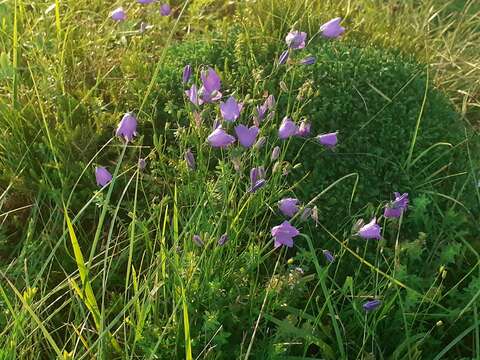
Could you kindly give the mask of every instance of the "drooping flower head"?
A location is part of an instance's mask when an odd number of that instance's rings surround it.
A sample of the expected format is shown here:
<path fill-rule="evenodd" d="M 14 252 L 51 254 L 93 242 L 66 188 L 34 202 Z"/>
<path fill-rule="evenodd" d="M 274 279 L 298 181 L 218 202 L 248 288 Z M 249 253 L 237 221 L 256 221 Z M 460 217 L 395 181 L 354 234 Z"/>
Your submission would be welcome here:
<path fill-rule="evenodd" d="M 189 79 L 190 80 L 192 72 L 192 68 L 191 65 L 188 64 L 184 67 L 182 75 L 182 79 L 183 83 L 188 83 Z"/>
<path fill-rule="evenodd" d="M 255 126 L 253 126 L 249 128 L 246 126 L 241 124 L 235 127 L 235 132 L 237 136 L 239 142 L 242 146 L 246 148 L 250 148 L 255 142 L 257 136 L 259 132 L 259 128 Z"/>
<path fill-rule="evenodd" d="M 226 245 L 224 244 L 228 241 L 228 237 L 226 233 L 222 234 L 218 241 L 218 245 L 221 246 Z"/>
<path fill-rule="evenodd" d="M 203 104 L 203 100 L 200 98 L 198 93 L 197 86 L 194 84 L 193 83 L 190 89 L 185 91 L 185 93 L 186 95 L 193 104 L 199 106 L 199 105 Z"/>
<path fill-rule="evenodd" d="M 395 198 L 394 200 L 385 206 L 384 212 L 384 216 L 387 218 L 397 218 L 401 216 L 403 212 L 407 210 L 409 201 L 408 197 L 408 193 L 405 193 L 401 195 L 397 192 L 394 193 Z"/>
<path fill-rule="evenodd" d="M 210 66 L 206 71 L 202 71 L 201 75 L 202 87 L 200 91 L 202 98 L 204 102 L 212 102 L 217 100 L 221 98 L 222 94 L 220 93 L 221 83 L 220 77 L 218 75 Z"/>
<path fill-rule="evenodd" d="M 236 120 L 240 115 L 240 114 L 242 107 L 235 99 L 232 95 L 226 100 L 228 101 L 222 102 L 220 104 L 220 111 L 223 118 L 226 121 L 232 122 Z"/>
<path fill-rule="evenodd" d="M 279 57 L 278 62 L 279 65 L 284 65 L 287 61 L 289 57 L 289 50 L 286 50 L 282 52 Z"/>
<path fill-rule="evenodd" d="M 289 48 L 294 49 L 301 49 L 305 47 L 305 43 L 307 35 L 307 33 L 305 32 L 296 31 L 292 31 L 290 32 L 289 32 L 285 39 L 286 42 Z"/>
<path fill-rule="evenodd" d="M 147 164 L 146 165 L 146 160 L 144 158 L 140 158 L 138 162 L 138 166 L 140 170 L 144 170 L 145 169 Z"/>
<path fill-rule="evenodd" d="M 311 129 L 311 123 L 305 120 L 303 120 L 300 124 L 297 135 L 302 137 L 306 137 L 309 136 Z"/>
<path fill-rule="evenodd" d="M 112 11 L 110 15 L 113 20 L 116 21 L 122 21 L 126 20 L 127 16 L 126 13 L 122 7 L 119 7 Z"/>
<path fill-rule="evenodd" d="M 299 201 L 295 198 L 284 198 L 278 202 L 278 205 L 279 209 L 282 213 L 284 215 L 291 218 L 292 217 L 297 213 L 299 209 L 298 206 Z"/>
<path fill-rule="evenodd" d="M 201 247 L 205 246 L 203 241 L 199 235 L 194 235 L 192 239 L 192 240 L 196 246 Z"/>
<path fill-rule="evenodd" d="M 339 24 L 342 20 L 341 16 L 336 18 L 332 19 L 321 26 L 320 29 L 321 34 L 326 38 L 332 38 L 330 39 L 336 38 L 343 34 L 345 30 L 346 29 Z"/>
<path fill-rule="evenodd" d="M 381 239 L 381 228 L 376 222 L 376 218 L 374 217 L 370 222 L 370 223 L 363 225 L 358 231 L 357 235 L 365 239 L 377 239 L 377 240 Z"/>
<path fill-rule="evenodd" d="M 374 300 L 368 301 L 363 304 L 362 306 L 365 311 L 368 312 L 372 311 L 376 309 L 380 306 L 382 302 L 380 300 L 376 299 Z"/>
<path fill-rule="evenodd" d="M 133 113 L 126 113 L 122 118 L 122 119 L 118 125 L 116 131 L 116 136 L 120 137 L 124 139 L 128 142 L 132 140 L 136 135 L 137 120 Z"/>
<path fill-rule="evenodd" d="M 112 179 L 112 175 L 111 174 L 105 167 L 100 166 L 95 168 L 95 172 L 96 182 L 99 187 L 103 187 L 109 183 L 110 183 Z"/>
<path fill-rule="evenodd" d="M 280 139 L 286 139 L 297 134 L 298 130 L 298 127 L 290 118 L 286 117 L 282 120 L 282 122 L 279 128 L 278 135 Z"/>
<path fill-rule="evenodd" d="M 171 8 L 169 4 L 167 3 L 161 5 L 160 12 L 161 16 L 169 16 L 171 12 Z"/>
<path fill-rule="evenodd" d="M 323 254 L 327 262 L 332 263 L 335 261 L 335 258 L 332 253 L 328 250 L 323 250 Z"/>
<path fill-rule="evenodd" d="M 289 247 L 293 247 L 293 238 L 301 233 L 297 229 L 289 223 L 289 221 L 284 221 L 281 225 L 276 226 L 271 229 L 271 234 L 274 238 L 274 247 L 277 248 L 283 245 Z"/>
<path fill-rule="evenodd" d="M 265 179 L 261 179 L 254 183 L 249 190 L 249 192 L 253 193 L 255 192 L 266 184 L 266 180 Z"/>
<path fill-rule="evenodd" d="M 331 133 L 323 134 L 319 135 L 316 137 L 319 142 L 319 143 L 328 148 L 332 148 L 336 145 L 338 141 L 337 136 L 337 132 L 333 132 Z"/>
<path fill-rule="evenodd" d="M 195 170 L 196 166 L 195 158 L 193 154 L 190 149 L 187 149 L 184 156 L 187 165 L 191 170 Z"/>
<path fill-rule="evenodd" d="M 308 56 L 299 61 L 301 65 L 312 65 L 316 62 L 316 58 L 313 56 Z"/>
<path fill-rule="evenodd" d="M 207 138 L 207 139 L 211 146 L 221 148 L 225 148 L 234 143 L 236 138 L 232 136 L 225 132 L 222 127 L 217 127 Z"/>

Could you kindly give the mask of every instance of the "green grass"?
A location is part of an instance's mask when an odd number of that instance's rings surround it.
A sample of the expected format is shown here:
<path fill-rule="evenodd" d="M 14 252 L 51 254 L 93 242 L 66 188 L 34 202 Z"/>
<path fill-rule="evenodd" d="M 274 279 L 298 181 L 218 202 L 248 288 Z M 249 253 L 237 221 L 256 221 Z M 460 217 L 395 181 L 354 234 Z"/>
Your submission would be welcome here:
<path fill-rule="evenodd" d="M 480 276 L 479 207 L 478 114 L 480 9 L 476 1 L 315 1 L 261 0 L 245 2 L 214 0 L 174 1 L 173 17 L 159 17 L 157 5 L 141 6 L 133 0 L 108 4 L 97 0 L 53 1 L 0 0 L 0 359 L 248 359 L 480 359 Z M 268 139 L 263 149 L 212 149 L 205 141 L 218 114 L 218 105 L 203 106 L 201 126 L 196 126 L 193 106 L 184 98 L 180 72 L 186 63 L 192 64 L 197 83 L 201 66 L 215 66 L 222 78 L 222 92 L 243 100 L 245 106 L 239 123 L 250 124 L 255 107 L 270 93 L 277 97 L 276 113 L 261 125 L 261 135 Z M 313 53 L 318 63 L 307 68 L 292 64 L 278 68 L 273 62 L 284 48 L 284 37 L 292 27 L 308 32 L 310 40 L 322 22 L 341 15 L 348 32 L 338 41 L 324 41 L 318 36 L 291 57 L 294 61 Z M 318 206 L 319 222 L 291 220 L 301 231 L 293 249 L 273 249 L 269 229 L 285 220 L 277 211 L 277 201 L 286 196 L 297 196 L 305 206 Z M 352 236 L 352 227 L 359 218 L 380 217 L 392 191 L 409 191 L 411 206 L 399 221 L 380 218 L 384 239 L 375 243 Z M 287 114 L 295 120 L 309 118 L 314 134 L 339 130 L 339 147 L 327 152 L 314 141 L 296 138 L 280 143 L 276 135 L 280 120 Z M 126 146 L 112 133 L 124 112 L 135 111 L 139 118 L 138 137 Z M 268 184 L 254 194 L 247 192 L 251 167 L 265 165 Z M 108 166 L 115 180 L 102 190 L 97 188 L 93 174 L 95 165 Z M 117 25 L 108 18 L 109 11 L 122 4 L 128 11 L 128 21 Z M 380 298 L 383 306 L 366 315 L 361 306 L 364 300 Z M 196 154 L 197 170 L 189 170 L 182 157 L 188 147 Z M 337 260 L 330 265 L 323 259 L 322 249 L 332 250 Z M 270 160 L 271 149 L 278 144 L 283 149 L 277 163 Z M 147 157 L 148 168 L 141 172 L 136 165 L 140 157 Z M 154 26 L 144 34 L 138 31 L 141 20 Z M 206 244 L 198 248 L 191 240 L 198 233 Z M 217 239 L 226 232 L 230 241 L 218 247 Z"/>

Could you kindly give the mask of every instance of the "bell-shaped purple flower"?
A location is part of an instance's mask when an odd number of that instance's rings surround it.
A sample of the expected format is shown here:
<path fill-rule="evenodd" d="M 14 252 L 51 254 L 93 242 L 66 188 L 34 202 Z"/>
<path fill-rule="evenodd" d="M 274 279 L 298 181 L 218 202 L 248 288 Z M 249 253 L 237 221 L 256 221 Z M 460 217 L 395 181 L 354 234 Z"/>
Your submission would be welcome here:
<path fill-rule="evenodd" d="M 299 209 L 298 206 L 299 201 L 295 198 L 284 198 L 278 202 L 278 205 L 279 209 L 282 213 L 284 215 L 291 218 L 292 217 L 297 213 Z"/>
<path fill-rule="evenodd" d="M 203 100 L 200 98 L 198 93 L 197 86 L 194 84 L 193 83 L 190 89 L 185 91 L 186 96 L 187 96 L 192 103 L 193 104 L 198 106 L 203 104 Z"/>
<path fill-rule="evenodd" d="M 328 250 L 323 250 L 323 254 L 325 258 L 328 263 L 333 263 L 335 260 L 335 258 L 332 253 Z"/>
<path fill-rule="evenodd" d="M 110 15 L 113 20 L 116 21 L 122 21 L 126 20 L 127 16 L 126 13 L 122 7 L 119 7 L 112 11 Z"/>
<path fill-rule="evenodd" d="M 279 128 L 278 135 L 280 139 L 286 139 L 297 134 L 298 130 L 298 127 L 290 118 L 286 117 L 282 120 L 282 122 Z"/>
<path fill-rule="evenodd" d="M 302 137 L 306 137 L 310 135 L 311 127 L 311 123 L 305 120 L 300 123 L 300 124 L 297 135 Z"/>
<path fill-rule="evenodd" d="M 103 187 L 112 181 L 112 176 L 110 172 L 104 167 L 100 166 L 95 168 L 95 172 L 96 182 L 99 187 Z"/>
<path fill-rule="evenodd" d="M 192 69 L 191 65 L 188 64 L 184 67 L 182 75 L 182 79 L 183 83 L 188 83 L 189 79 L 190 80 L 192 73 Z"/>
<path fill-rule="evenodd" d="M 308 56 L 300 60 L 300 65 L 312 65 L 316 62 L 316 58 L 313 56 Z"/>
<path fill-rule="evenodd" d="M 285 39 L 286 42 L 289 48 L 294 49 L 301 49 L 305 47 L 305 43 L 307 35 L 307 33 L 305 32 L 296 31 L 292 31 L 290 32 L 289 32 Z"/>
<path fill-rule="evenodd" d="M 201 75 L 201 79 L 203 87 L 204 93 L 203 95 L 206 96 L 208 95 L 208 98 L 213 98 L 215 93 L 218 93 L 221 87 L 221 82 L 220 78 L 216 72 L 215 71 L 215 70 L 210 67 L 205 71 L 202 71 Z"/>
<path fill-rule="evenodd" d="M 203 241 L 199 235 L 194 235 L 192 239 L 192 240 L 196 246 L 201 247 L 205 246 Z"/>
<path fill-rule="evenodd" d="M 271 157 L 271 161 L 275 161 L 279 158 L 280 152 L 281 151 L 279 146 L 276 146 L 272 151 Z"/>
<path fill-rule="evenodd" d="M 282 52 L 279 57 L 278 62 L 279 65 L 284 65 L 287 61 L 289 57 L 289 50 L 286 50 Z"/>
<path fill-rule="evenodd" d="M 225 245 L 228 240 L 228 236 L 225 232 L 223 235 L 222 234 L 218 241 L 218 245 L 221 246 Z"/>
<path fill-rule="evenodd" d="M 409 201 L 408 197 L 408 193 L 405 193 L 401 195 L 397 192 L 394 193 L 395 198 L 393 201 L 386 205 L 385 209 L 384 210 L 384 216 L 387 218 L 397 218 L 401 216 L 403 212 L 407 210 Z"/>
<path fill-rule="evenodd" d="M 327 22 L 320 27 L 320 31 L 322 35 L 326 38 L 336 38 L 343 34 L 345 30 L 346 29 L 339 24 L 342 20 L 342 18 L 341 17 L 337 17 Z"/>
<path fill-rule="evenodd" d="M 271 234 L 274 238 L 274 247 L 277 248 L 283 245 L 289 247 L 293 247 L 293 238 L 301 233 L 297 229 L 289 223 L 289 221 L 284 221 L 281 225 L 276 226 L 271 229 Z"/>
<path fill-rule="evenodd" d="M 195 158 L 193 154 L 190 149 L 187 149 L 184 156 L 187 165 L 191 170 L 195 170 L 196 166 Z"/>
<path fill-rule="evenodd" d="M 232 122 L 236 120 L 240 115 L 241 110 L 242 106 L 238 103 L 237 102 L 234 97 L 230 96 L 227 100 L 228 101 L 222 102 L 220 104 L 220 111 L 223 118 L 226 121 Z"/>
<path fill-rule="evenodd" d="M 259 132 L 259 128 L 255 126 L 253 126 L 249 128 L 246 126 L 241 124 L 235 127 L 235 132 L 237 136 L 239 142 L 242 146 L 246 148 L 250 148 L 255 142 L 257 136 Z"/>
<path fill-rule="evenodd" d="M 122 118 L 122 119 L 118 125 L 116 131 L 116 136 L 120 137 L 124 139 L 128 142 L 132 140 L 136 135 L 137 120 L 135 116 L 131 113 L 126 113 Z"/>
<path fill-rule="evenodd" d="M 160 8 L 160 12 L 161 16 L 169 16 L 171 12 L 171 8 L 169 4 L 167 3 L 163 4 L 162 4 Z"/>
<path fill-rule="evenodd" d="M 333 132 L 331 133 L 323 134 L 319 135 L 316 137 L 319 142 L 319 143 L 328 148 L 332 148 L 336 145 L 338 141 L 337 136 L 337 132 Z"/>
<path fill-rule="evenodd" d="M 234 143 L 236 138 L 232 136 L 227 133 L 220 127 L 219 127 L 213 131 L 207 138 L 207 139 L 211 146 L 221 148 L 225 148 Z"/>
<path fill-rule="evenodd" d="M 362 306 L 365 311 L 368 312 L 372 311 L 376 309 L 380 306 L 382 302 L 380 300 L 376 299 L 374 300 L 368 301 L 363 304 Z"/>
<path fill-rule="evenodd" d="M 376 218 L 374 217 L 370 222 L 370 223 L 363 225 L 358 231 L 357 235 L 365 239 L 377 239 L 377 240 L 381 239 L 381 228 L 376 222 Z"/>

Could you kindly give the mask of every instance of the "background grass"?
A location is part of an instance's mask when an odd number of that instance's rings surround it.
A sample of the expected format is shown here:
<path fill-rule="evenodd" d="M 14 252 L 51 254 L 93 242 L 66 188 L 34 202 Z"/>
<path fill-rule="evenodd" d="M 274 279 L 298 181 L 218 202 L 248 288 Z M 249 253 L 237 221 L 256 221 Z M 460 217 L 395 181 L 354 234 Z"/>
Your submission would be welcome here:
<path fill-rule="evenodd" d="M 479 64 L 478 60 L 479 6 L 475 1 L 311 1 L 263 0 L 244 2 L 209 0 L 174 2 L 172 17 L 160 17 L 157 4 L 143 7 L 133 1 L 106 5 L 100 1 L 41 1 L 0 1 L 0 133 L 0 279 L 0 359 L 72 358 L 301 359 L 315 358 L 480 359 L 478 300 L 480 295 L 478 153 Z M 196 126 L 192 106 L 184 98 L 180 72 L 185 64 L 192 64 L 197 80 L 201 66 L 214 66 L 221 75 L 223 95 L 232 94 L 246 103 L 240 123 L 249 123 L 255 108 L 270 93 L 278 98 L 275 113 L 261 128 L 268 142 L 261 150 L 212 150 L 205 142 L 219 110 L 209 105 L 201 112 L 202 126 Z M 302 232 L 293 250 L 272 251 L 270 229 L 281 222 L 275 203 L 287 195 L 318 206 L 320 222 L 293 220 Z M 384 241 L 370 243 L 350 236 L 355 221 L 380 214 L 393 191 L 409 191 L 412 205 L 400 222 L 382 220 Z M 322 23 L 335 16 L 345 17 L 346 35 L 333 43 L 314 37 L 305 49 L 296 53 L 287 67 L 273 66 L 284 45 L 285 34 L 293 28 L 308 32 L 310 40 Z M 340 143 L 336 151 L 325 151 L 312 141 L 296 139 L 281 144 L 276 138 L 277 125 L 286 114 L 298 121 L 303 117 L 312 121 L 314 134 L 338 130 Z M 125 111 L 135 111 L 140 121 L 137 140 L 127 146 L 112 137 L 115 126 Z M 261 165 L 267 169 L 268 183 L 259 193 L 247 194 L 249 169 Z M 115 176 L 111 186 L 98 190 L 92 173 L 96 163 L 108 167 Z M 128 9 L 128 21 L 116 25 L 107 16 L 117 4 Z M 360 305 L 370 298 L 380 298 L 384 303 L 375 313 L 365 314 Z M 185 149 L 191 148 L 197 158 L 197 170 L 189 171 L 182 158 Z M 315 66 L 301 67 L 294 62 L 311 53 L 318 57 Z M 271 149 L 278 144 L 283 150 L 277 165 L 270 160 Z M 328 266 L 321 250 L 332 250 L 337 260 Z M 192 234 L 200 234 L 206 245 L 200 249 L 191 242 Z M 137 170 L 138 158 L 147 156 L 147 171 Z M 215 243 L 224 232 L 230 240 L 223 248 Z M 146 33 L 138 32 L 141 20 L 153 25 Z"/>

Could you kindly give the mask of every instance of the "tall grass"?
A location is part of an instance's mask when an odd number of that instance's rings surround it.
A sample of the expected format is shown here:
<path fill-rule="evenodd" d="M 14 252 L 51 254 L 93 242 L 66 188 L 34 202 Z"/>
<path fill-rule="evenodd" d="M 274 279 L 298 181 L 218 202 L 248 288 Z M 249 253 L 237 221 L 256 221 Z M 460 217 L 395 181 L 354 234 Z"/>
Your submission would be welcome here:
<path fill-rule="evenodd" d="M 462 203 L 479 169 L 476 143 L 469 124 L 476 126 L 480 97 L 478 44 L 480 11 L 475 1 L 314 1 L 261 0 L 238 3 L 206 0 L 175 1 L 173 17 L 160 17 L 155 8 L 124 1 L 130 20 L 116 25 L 107 17 L 114 5 L 95 0 L 48 1 L 15 0 L 0 2 L 0 89 L 0 212 L 0 359 L 60 358 L 65 359 L 163 358 L 210 359 L 233 358 L 380 358 L 403 359 L 480 357 L 480 322 L 478 311 L 480 264 L 478 234 L 470 226 L 460 230 L 455 224 L 467 224 L 478 215 L 480 197 L 477 186 L 469 204 Z M 258 43 L 280 43 L 292 26 L 316 34 L 319 24 L 337 15 L 345 18 L 348 42 L 403 51 L 428 64 L 434 83 L 448 95 L 466 121 L 465 140 L 456 145 L 437 143 L 418 155 L 414 150 L 422 116 L 419 112 L 406 167 L 417 165 L 430 158 L 432 163 L 468 145 L 468 166 L 452 174 L 425 165 L 417 187 L 427 189 L 412 205 L 411 222 L 426 231 L 408 235 L 403 222 L 381 225 L 395 236 L 395 245 L 353 242 L 349 231 L 355 220 L 381 210 L 381 203 L 353 206 L 359 176 L 353 168 L 348 175 L 327 184 L 310 205 L 316 205 L 343 185 L 349 189 L 348 217 L 338 219 L 337 228 L 331 228 L 327 213 L 320 222 L 302 225 L 318 238 L 303 234 L 294 252 L 272 248 L 269 231 L 278 219 L 275 203 L 282 197 L 300 192 L 312 175 L 293 181 L 286 175 L 301 167 L 302 158 L 287 158 L 293 144 L 283 144 L 279 166 L 269 159 L 275 142 L 269 138 L 265 149 L 248 153 L 211 150 L 203 141 L 210 130 L 212 116 L 197 128 L 192 111 L 176 112 L 175 99 L 158 99 L 158 83 L 169 46 L 194 38 L 200 42 L 227 43 L 232 23 L 239 34 L 235 49 L 251 68 L 264 68 Z M 141 120 L 138 139 L 126 145 L 111 135 L 122 113 L 134 109 Z M 245 192 L 249 168 L 264 164 L 269 175 L 267 188 L 253 194 Z M 254 95 L 266 90 L 248 74 L 236 79 L 235 64 L 225 60 L 222 72 L 229 83 L 240 82 Z M 114 169 L 114 181 L 104 189 L 95 188 L 93 170 L 95 163 Z M 442 266 L 432 280 L 418 253 L 440 253 Z M 295 99 L 294 78 L 282 77 L 289 111 L 302 113 Z M 373 296 L 387 300 L 377 312 L 365 314 L 360 304 Z M 191 172 L 182 159 L 185 148 L 194 148 L 198 168 Z M 338 250 L 333 265 L 325 262 L 319 249 L 330 243 Z M 428 186 L 460 177 L 447 195 Z M 273 133 L 282 114 L 278 114 L 264 127 Z M 206 245 L 199 249 L 191 240 L 194 234 L 200 234 Z M 154 26 L 143 34 L 139 30 L 140 20 Z M 403 328 L 389 329 L 388 322 L 398 318 Z M 230 238 L 226 246 L 216 245 L 223 232 Z M 136 165 L 145 156 L 148 168 L 144 172 Z M 243 168 L 238 172 L 231 161 L 233 156 Z M 165 122 L 164 111 L 177 122 Z"/>

